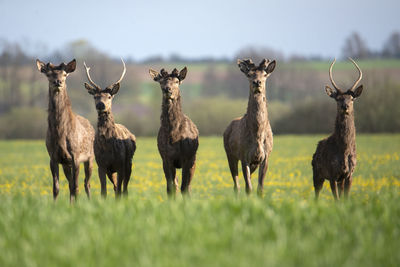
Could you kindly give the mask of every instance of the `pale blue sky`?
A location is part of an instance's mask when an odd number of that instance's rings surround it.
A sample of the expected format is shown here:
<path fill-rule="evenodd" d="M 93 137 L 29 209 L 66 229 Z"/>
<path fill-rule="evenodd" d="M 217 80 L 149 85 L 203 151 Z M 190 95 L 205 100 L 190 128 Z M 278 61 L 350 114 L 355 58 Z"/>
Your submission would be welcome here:
<path fill-rule="evenodd" d="M 173 52 L 183 56 L 197 58 L 204 56 L 231 57 L 241 48 L 248 45 L 266 46 L 280 50 L 287 55 L 294 53 L 309 55 L 340 56 L 344 40 L 352 31 L 358 31 L 371 49 L 379 49 L 392 31 L 400 31 L 400 0 L 394 0 L 352 0 L 321 1 L 315 0 L 293 1 L 282 0 L 268 1 L 219 1 L 215 0 L 187 1 L 156 1 L 152 0 L 142 1 L 96 1 L 92 0 L 42 1 L 0 0 L 0 37 L 13 41 L 27 40 L 45 43 L 50 50 L 60 48 L 68 42 L 78 39 L 87 39 L 96 47 L 116 57 L 125 57 L 130 56 L 136 59 L 141 59 L 153 55 L 169 56 Z"/>

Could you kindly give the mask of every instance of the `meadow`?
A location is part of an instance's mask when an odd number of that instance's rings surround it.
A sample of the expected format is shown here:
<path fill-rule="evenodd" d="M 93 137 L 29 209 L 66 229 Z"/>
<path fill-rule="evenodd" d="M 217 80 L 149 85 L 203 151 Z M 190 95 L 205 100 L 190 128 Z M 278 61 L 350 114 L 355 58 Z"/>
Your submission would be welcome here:
<path fill-rule="evenodd" d="M 386 135 L 357 135 L 358 163 L 349 200 L 335 203 L 326 181 L 319 201 L 315 203 L 312 183 L 311 158 L 320 136 L 276 136 L 267 174 L 263 198 L 258 198 L 255 193 L 247 197 L 244 191 L 244 181 L 240 173 L 241 190 L 237 198 L 233 193 L 233 185 L 220 137 L 204 137 L 200 139 L 196 173 L 192 183 L 192 194 L 190 199 L 183 199 L 179 194 L 175 200 L 169 200 L 166 195 L 166 186 L 155 138 L 138 138 L 128 198 L 115 201 L 111 185 L 108 181 L 108 196 L 105 200 L 100 197 L 100 187 L 96 166 L 91 179 L 92 199 L 88 202 L 83 189 L 83 168 L 80 175 L 80 198 L 74 206 L 69 204 L 68 186 L 63 173 L 60 180 L 60 196 L 56 203 L 52 199 L 52 181 L 49 168 L 49 158 L 43 141 L 0 141 L 0 266 L 280 266 L 399 266 L 400 262 L 400 158 L 400 134 Z M 253 174 L 253 188 L 257 186 L 257 176 Z"/>

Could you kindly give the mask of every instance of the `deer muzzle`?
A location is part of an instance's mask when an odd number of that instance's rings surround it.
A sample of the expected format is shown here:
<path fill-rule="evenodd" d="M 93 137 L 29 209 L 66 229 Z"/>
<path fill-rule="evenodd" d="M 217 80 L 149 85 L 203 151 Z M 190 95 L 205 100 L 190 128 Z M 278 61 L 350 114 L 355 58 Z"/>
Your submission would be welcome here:
<path fill-rule="evenodd" d="M 259 80 L 255 80 L 257 81 L 253 81 L 253 85 L 256 89 L 257 88 L 261 87 L 261 81 Z"/>
<path fill-rule="evenodd" d="M 343 103 L 341 106 L 342 113 L 347 114 L 349 114 L 350 106 L 349 104 Z"/>
<path fill-rule="evenodd" d="M 173 99 L 172 93 L 172 89 L 169 87 L 165 87 L 163 91 L 164 93 L 164 97 L 168 99 Z"/>
<path fill-rule="evenodd" d="M 103 111 L 105 108 L 105 104 L 102 102 L 100 102 L 96 104 L 96 109 L 99 111 Z"/>

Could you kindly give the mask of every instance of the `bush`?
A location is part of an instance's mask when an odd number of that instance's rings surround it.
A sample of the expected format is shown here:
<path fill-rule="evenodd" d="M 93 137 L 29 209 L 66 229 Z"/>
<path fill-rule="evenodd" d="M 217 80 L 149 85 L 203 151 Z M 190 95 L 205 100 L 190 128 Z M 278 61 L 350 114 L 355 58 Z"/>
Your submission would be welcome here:
<path fill-rule="evenodd" d="M 47 113 L 43 109 L 35 107 L 33 108 L 23 107 L 21 108 L 14 108 L 9 112 L 0 117 L 0 138 L 5 139 L 41 139 L 45 138 L 47 127 Z"/>
<path fill-rule="evenodd" d="M 222 135 L 224 131 L 230 122 L 235 118 L 243 115 L 246 111 L 247 99 L 234 100 L 220 97 L 218 98 L 205 98 L 194 101 L 190 106 L 190 110 L 186 113 L 197 126 L 201 135 Z"/>

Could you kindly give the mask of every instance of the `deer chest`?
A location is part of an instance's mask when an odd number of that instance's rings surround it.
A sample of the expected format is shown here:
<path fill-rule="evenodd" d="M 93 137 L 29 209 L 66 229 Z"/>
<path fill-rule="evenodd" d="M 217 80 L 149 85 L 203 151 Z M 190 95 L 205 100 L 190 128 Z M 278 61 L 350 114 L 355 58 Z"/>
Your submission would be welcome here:
<path fill-rule="evenodd" d="M 58 138 L 60 139 L 49 137 L 46 140 L 46 146 L 50 157 L 60 163 L 64 164 L 68 164 L 72 162 L 72 156 L 71 145 L 67 138 Z"/>
<path fill-rule="evenodd" d="M 356 156 L 354 155 L 349 154 L 345 154 L 343 155 L 334 157 L 333 161 L 332 162 L 332 171 L 338 175 L 336 176 L 347 176 L 351 174 L 354 170 L 356 163 Z"/>

